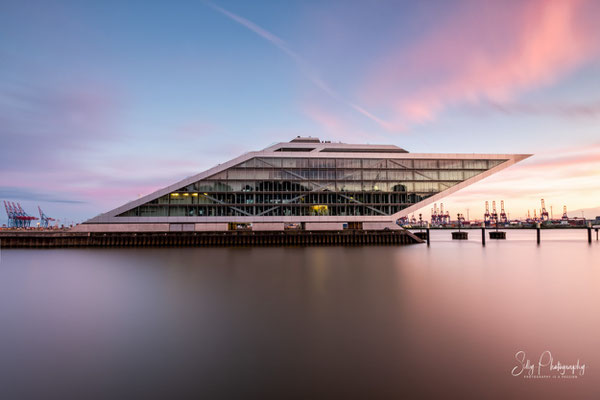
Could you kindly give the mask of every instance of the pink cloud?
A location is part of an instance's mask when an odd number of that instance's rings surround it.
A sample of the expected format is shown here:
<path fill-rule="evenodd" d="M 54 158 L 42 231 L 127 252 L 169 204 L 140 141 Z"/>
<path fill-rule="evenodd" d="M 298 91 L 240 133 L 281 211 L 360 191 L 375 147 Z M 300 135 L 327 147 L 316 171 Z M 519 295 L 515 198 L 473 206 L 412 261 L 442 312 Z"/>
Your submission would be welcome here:
<path fill-rule="evenodd" d="M 511 100 L 525 91 L 551 84 L 598 55 L 598 28 L 587 20 L 587 8 L 596 6 L 587 0 L 535 0 L 527 2 L 467 2 L 429 35 L 418 41 L 409 49 L 395 49 L 378 61 L 366 86 L 366 97 L 372 105 L 392 104 L 393 110 L 401 121 L 421 122 L 432 119 L 446 107 L 458 104 L 479 102 L 483 100 L 503 103 Z"/>
<path fill-rule="evenodd" d="M 342 128 L 343 124 L 340 118 L 333 114 L 326 111 L 323 108 L 307 105 L 303 109 L 303 113 L 326 130 L 332 132 L 337 132 Z"/>

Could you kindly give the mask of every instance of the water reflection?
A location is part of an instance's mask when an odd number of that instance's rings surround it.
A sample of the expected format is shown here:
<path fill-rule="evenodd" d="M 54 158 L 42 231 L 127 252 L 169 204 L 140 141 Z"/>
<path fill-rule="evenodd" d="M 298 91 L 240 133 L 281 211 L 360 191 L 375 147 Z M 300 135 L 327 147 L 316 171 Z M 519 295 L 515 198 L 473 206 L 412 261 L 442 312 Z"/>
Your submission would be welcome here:
<path fill-rule="evenodd" d="M 4 250 L 0 271 L 0 394 L 2 398 L 55 397 L 144 397 L 161 395 L 171 398 L 187 393 L 209 398 L 277 397 L 282 398 L 397 398 L 401 396 L 442 396 L 504 398 L 516 396 L 591 397 L 600 390 L 593 366 L 600 363 L 597 339 L 600 333 L 600 318 L 595 306 L 598 302 L 600 244 L 588 245 L 584 231 L 543 231 L 542 246 L 536 246 L 534 231 L 509 231 L 507 241 L 490 241 L 482 248 L 477 230 L 468 242 L 452 242 L 449 232 L 433 232 L 432 246 L 366 247 L 50 250 Z M 532 381 L 510 376 L 518 350 L 524 350 L 532 358 L 549 349 L 555 358 L 566 361 L 580 360 L 589 366 L 585 376 L 573 381 Z"/>

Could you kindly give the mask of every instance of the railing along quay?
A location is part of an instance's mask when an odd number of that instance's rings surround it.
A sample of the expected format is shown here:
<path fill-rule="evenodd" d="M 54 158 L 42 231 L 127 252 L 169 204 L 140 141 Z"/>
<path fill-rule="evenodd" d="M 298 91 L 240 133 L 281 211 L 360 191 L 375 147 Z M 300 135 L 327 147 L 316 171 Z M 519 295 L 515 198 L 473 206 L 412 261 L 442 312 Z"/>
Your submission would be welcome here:
<path fill-rule="evenodd" d="M 371 231 L 349 230 L 347 231 L 289 231 L 277 232 L 263 231 L 259 232 L 245 231 L 210 232 L 151 232 L 87 233 L 65 232 L 56 233 L 48 232 L 0 232 L 0 247 L 5 248 L 56 248 L 79 247 L 179 247 L 186 246 L 201 247 L 224 246 L 315 246 L 338 245 L 352 246 L 357 245 L 401 245 L 419 243 L 424 242 L 413 234 L 405 230 Z"/>

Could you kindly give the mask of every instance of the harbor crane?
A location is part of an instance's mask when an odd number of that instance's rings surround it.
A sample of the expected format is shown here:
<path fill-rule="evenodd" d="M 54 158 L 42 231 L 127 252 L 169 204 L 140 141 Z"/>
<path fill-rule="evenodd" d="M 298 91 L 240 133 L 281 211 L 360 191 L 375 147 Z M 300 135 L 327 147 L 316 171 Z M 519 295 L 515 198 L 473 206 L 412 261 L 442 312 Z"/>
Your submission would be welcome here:
<path fill-rule="evenodd" d="M 443 203 L 440 203 L 440 219 L 442 224 L 446 224 L 450 223 L 450 215 L 448 211 L 446 211 L 445 215 L 444 212 Z"/>
<path fill-rule="evenodd" d="M 48 228 L 49 226 L 49 222 L 53 221 L 57 221 L 53 218 L 49 217 L 43 213 L 39 205 L 38 207 L 39 214 L 40 216 L 41 226 L 44 228 Z"/>
<path fill-rule="evenodd" d="M 500 220 L 503 224 L 507 224 L 508 222 L 507 214 L 506 214 L 504 206 L 504 202 L 505 201 L 501 200 L 501 205 Z"/>
<path fill-rule="evenodd" d="M 542 222 L 545 221 L 549 221 L 550 218 L 548 213 L 545 207 L 545 203 L 544 199 L 541 199 L 541 204 L 540 219 Z"/>
<path fill-rule="evenodd" d="M 495 201 L 492 201 L 492 206 L 491 221 L 489 222 L 496 223 L 498 222 L 498 214 L 496 209 L 496 205 Z"/>
<path fill-rule="evenodd" d="M 568 221 L 569 219 L 567 212 L 567 207 L 565 204 L 563 207 L 563 211 L 562 220 L 564 221 Z"/>
<path fill-rule="evenodd" d="M 25 228 L 30 227 L 31 221 L 39 219 L 39 218 L 28 215 L 23 209 L 19 203 L 10 202 L 4 201 L 5 208 L 8 218 L 8 228 Z"/>

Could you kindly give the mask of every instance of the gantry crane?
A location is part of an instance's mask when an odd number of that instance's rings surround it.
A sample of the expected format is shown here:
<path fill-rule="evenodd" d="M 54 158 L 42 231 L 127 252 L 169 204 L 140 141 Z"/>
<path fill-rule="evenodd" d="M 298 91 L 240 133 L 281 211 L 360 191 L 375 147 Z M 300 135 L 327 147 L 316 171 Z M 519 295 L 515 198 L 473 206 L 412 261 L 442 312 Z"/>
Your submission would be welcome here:
<path fill-rule="evenodd" d="M 540 215 L 540 219 L 542 222 L 547 221 L 551 218 L 549 218 L 549 214 L 547 211 L 545 207 L 545 203 L 544 199 L 541 199 L 541 206 Z"/>
<path fill-rule="evenodd" d="M 49 226 L 49 222 L 52 221 L 57 221 L 53 218 L 49 217 L 43 213 L 39 205 L 38 208 L 38 209 L 40 217 L 41 225 L 43 228 L 47 228 Z"/>
<path fill-rule="evenodd" d="M 501 204 L 500 221 L 501 223 L 506 224 L 508 223 L 508 219 L 507 215 L 505 211 L 504 205 L 504 201 L 502 200 L 501 199 Z"/>
<path fill-rule="evenodd" d="M 8 218 L 8 227 L 18 228 L 22 228 L 29 227 L 32 221 L 39 218 L 28 215 L 23 209 L 19 203 L 10 202 L 4 201 L 5 208 Z"/>

